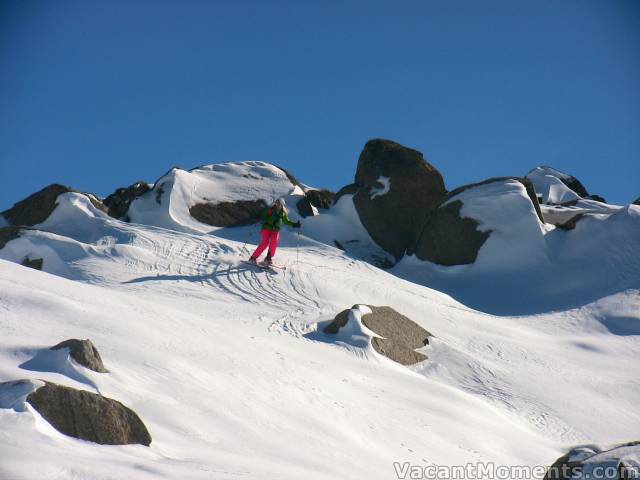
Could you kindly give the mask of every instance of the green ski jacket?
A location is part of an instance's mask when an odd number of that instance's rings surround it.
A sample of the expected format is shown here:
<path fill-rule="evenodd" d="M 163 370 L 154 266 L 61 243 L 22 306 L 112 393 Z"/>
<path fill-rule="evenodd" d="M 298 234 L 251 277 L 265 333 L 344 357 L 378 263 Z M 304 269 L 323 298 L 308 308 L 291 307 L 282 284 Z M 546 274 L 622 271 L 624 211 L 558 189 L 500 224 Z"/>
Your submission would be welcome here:
<path fill-rule="evenodd" d="M 263 221 L 262 229 L 265 230 L 275 231 L 279 231 L 283 223 L 290 226 L 295 226 L 298 224 L 290 220 L 284 210 L 281 210 L 277 213 L 273 207 L 269 207 L 262 212 L 259 218 Z"/>

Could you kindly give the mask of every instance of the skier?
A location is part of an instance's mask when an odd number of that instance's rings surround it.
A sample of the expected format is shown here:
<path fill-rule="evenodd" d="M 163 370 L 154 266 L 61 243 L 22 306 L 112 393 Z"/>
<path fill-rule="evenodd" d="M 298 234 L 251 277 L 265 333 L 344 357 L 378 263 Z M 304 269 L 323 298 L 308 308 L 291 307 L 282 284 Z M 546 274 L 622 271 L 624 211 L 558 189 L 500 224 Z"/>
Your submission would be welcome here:
<path fill-rule="evenodd" d="M 275 254 L 279 240 L 280 228 L 283 223 L 296 228 L 301 228 L 301 222 L 293 222 L 288 218 L 284 200 L 283 198 L 279 198 L 272 206 L 264 210 L 256 220 L 256 224 L 262 219 L 261 242 L 249 259 L 249 263 L 257 264 L 257 259 L 268 246 L 268 253 L 263 263 L 267 265 L 272 265 L 272 258 Z"/>

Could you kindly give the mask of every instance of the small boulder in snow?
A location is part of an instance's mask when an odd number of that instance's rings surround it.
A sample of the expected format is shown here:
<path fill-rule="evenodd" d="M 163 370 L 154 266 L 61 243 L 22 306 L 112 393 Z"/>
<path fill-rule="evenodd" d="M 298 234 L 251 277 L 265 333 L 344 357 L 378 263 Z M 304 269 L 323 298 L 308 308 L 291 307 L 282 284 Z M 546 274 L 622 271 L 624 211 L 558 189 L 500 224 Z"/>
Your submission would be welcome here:
<path fill-rule="evenodd" d="M 68 348 L 70 356 L 79 364 L 91 370 L 101 373 L 107 372 L 100 355 L 97 349 L 89 339 L 79 340 L 81 339 L 68 339 L 52 347 L 51 350 L 57 350 L 65 348 Z"/>
<path fill-rule="evenodd" d="M 261 199 L 256 200 L 239 200 L 234 202 L 204 203 L 197 204 L 188 209 L 192 217 L 202 223 L 217 227 L 231 227 L 251 224 L 267 206 L 266 202 Z"/>
<path fill-rule="evenodd" d="M 117 445 L 134 444 L 150 445 L 152 439 L 145 425 L 136 413 L 118 401 L 93 393 L 48 382 L 44 382 L 44 386 L 38 388 L 26 397 L 26 401 L 46 420 L 57 430 L 64 434 L 77 438 L 101 444 Z"/>
<path fill-rule="evenodd" d="M 353 201 L 361 221 L 373 240 L 381 247 L 399 260 L 413 242 L 422 223 L 426 212 L 440 201 L 446 192 L 442 176 L 439 171 L 424 159 L 422 153 L 389 140 L 376 139 L 368 141 L 359 157 L 354 187 L 350 188 L 356 191 Z"/>
<path fill-rule="evenodd" d="M 427 359 L 426 355 L 414 351 L 428 344 L 430 333 L 407 317 L 387 306 L 378 307 L 374 306 L 367 306 L 365 312 L 360 318 L 363 325 L 378 336 L 371 337 L 371 345 L 378 353 L 387 357 L 394 361 L 404 365 L 411 365 Z M 353 320 L 353 312 L 362 310 L 357 304 L 350 309 L 344 310 L 337 314 L 333 321 L 323 329 L 324 333 L 334 335 L 339 333 L 341 328 L 347 326 L 348 322 Z"/>
<path fill-rule="evenodd" d="M 0 227 L 0 249 L 4 248 L 7 243 L 19 237 L 21 232 L 23 229 L 20 227 L 8 226 L 10 227 Z"/>
<path fill-rule="evenodd" d="M 314 189 L 307 189 L 305 192 L 304 197 L 297 202 L 296 206 L 300 215 L 304 218 L 315 215 L 314 208 L 319 209 L 327 209 L 331 207 L 336 197 L 335 193 L 329 190 L 323 189 L 318 190 Z"/>
<path fill-rule="evenodd" d="M 309 189 L 305 191 L 305 197 L 309 200 L 310 204 L 319 209 L 329 209 L 334 202 L 336 195 L 335 193 L 329 190 L 325 189 Z"/>
<path fill-rule="evenodd" d="M 544 476 L 544 480 L 563 480 L 595 478 L 603 478 L 613 480 L 624 480 L 636 478 L 640 478 L 640 442 L 636 441 L 618 445 L 611 448 L 602 449 L 594 445 L 580 446 L 572 449 L 553 463 Z"/>
<path fill-rule="evenodd" d="M 21 265 L 41 271 L 43 267 L 43 260 L 42 258 L 38 258 L 32 259 L 28 257 L 26 257 L 21 263 Z"/>
<path fill-rule="evenodd" d="M 108 209 L 108 213 L 111 217 L 118 218 L 122 218 L 127 214 L 130 204 L 137 198 L 151 189 L 147 183 L 143 181 L 139 181 L 126 188 L 119 188 L 105 199 L 103 203 Z"/>

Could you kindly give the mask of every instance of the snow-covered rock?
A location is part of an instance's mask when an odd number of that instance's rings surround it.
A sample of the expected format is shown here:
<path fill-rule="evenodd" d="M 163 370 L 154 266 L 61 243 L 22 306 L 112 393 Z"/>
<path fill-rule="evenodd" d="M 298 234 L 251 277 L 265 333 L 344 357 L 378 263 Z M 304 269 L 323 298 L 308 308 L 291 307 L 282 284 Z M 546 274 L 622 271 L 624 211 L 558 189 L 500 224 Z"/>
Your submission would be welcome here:
<path fill-rule="evenodd" d="M 559 204 L 569 202 L 581 198 L 585 198 L 589 196 L 588 192 L 581 182 L 573 176 L 548 166 L 537 166 L 525 176 L 532 181 L 537 192 L 542 195 L 543 203 L 550 203 Z"/>
<path fill-rule="evenodd" d="M 465 186 L 450 192 L 437 208 L 429 214 L 418 238 L 415 249 L 415 255 L 420 259 L 443 265 L 474 264 L 476 269 L 491 268 L 517 269 L 527 264 L 545 260 L 544 225 L 537 209 L 537 201 L 527 189 L 526 183 L 516 178 L 494 178 L 481 183 Z"/>
<path fill-rule="evenodd" d="M 419 325 L 390 307 L 383 306 L 355 305 L 350 309 L 344 310 L 336 315 L 333 321 L 322 329 L 324 333 L 330 335 L 336 335 L 338 339 L 352 345 L 360 345 L 365 349 L 373 348 L 376 352 L 404 365 L 412 365 L 427 359 L 427 356 L 416 351 L 428 344 L 428 338 L 432 335 Z"/>
<path fill-rule="evenodd" d="M 154 183 L 153 189 L 137 198 L 130 205 L 128 215 L 132 222 L 194 233 L 204 233 L 214 231 L 216 226 L 203 223 L 192 216 L 191 210 L 198 205 L 211 205 L 213 209 L 220 204 L 233 204 L 239 201 L 270 204 L 280 197 L 284 197 L 290 209 L 295 207 L 295 202 L 305 194 L 301 188 L 293 183 L 284 171 L 268 163 L 256 161 L 248 161 L 206 165 L 187 171 L 175 167 Z M 248 209 L 248 217 L 255 216 L 254 209 Z M 232 223 L 243 223 L 236 218 Z M 201 219 L 207 218 L 204 214 Z"/>

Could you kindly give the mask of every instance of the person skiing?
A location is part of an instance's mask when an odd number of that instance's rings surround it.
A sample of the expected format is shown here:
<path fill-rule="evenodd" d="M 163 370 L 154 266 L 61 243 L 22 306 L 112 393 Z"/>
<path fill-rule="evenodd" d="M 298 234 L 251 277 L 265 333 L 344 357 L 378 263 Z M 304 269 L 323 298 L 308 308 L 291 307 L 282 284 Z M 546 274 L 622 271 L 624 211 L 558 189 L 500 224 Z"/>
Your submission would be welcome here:
<path fill-rule="evenodd" d="M 284 199 L 280 197 L 272 206 L 265 209 L 256 220 L 256 224 L 262 219 L 261 242 L 251 256 L 248 262 L 257 264 L 257 259 L 268 246 L 268 253 L 264 261 L 265 265 L 271 265 L 273 256 L 275 255 L 278 245 L 281 225 L 284 224 L 297 228 L 301 227 L 301 222 L 292 222 L 288 217 Z"/>

